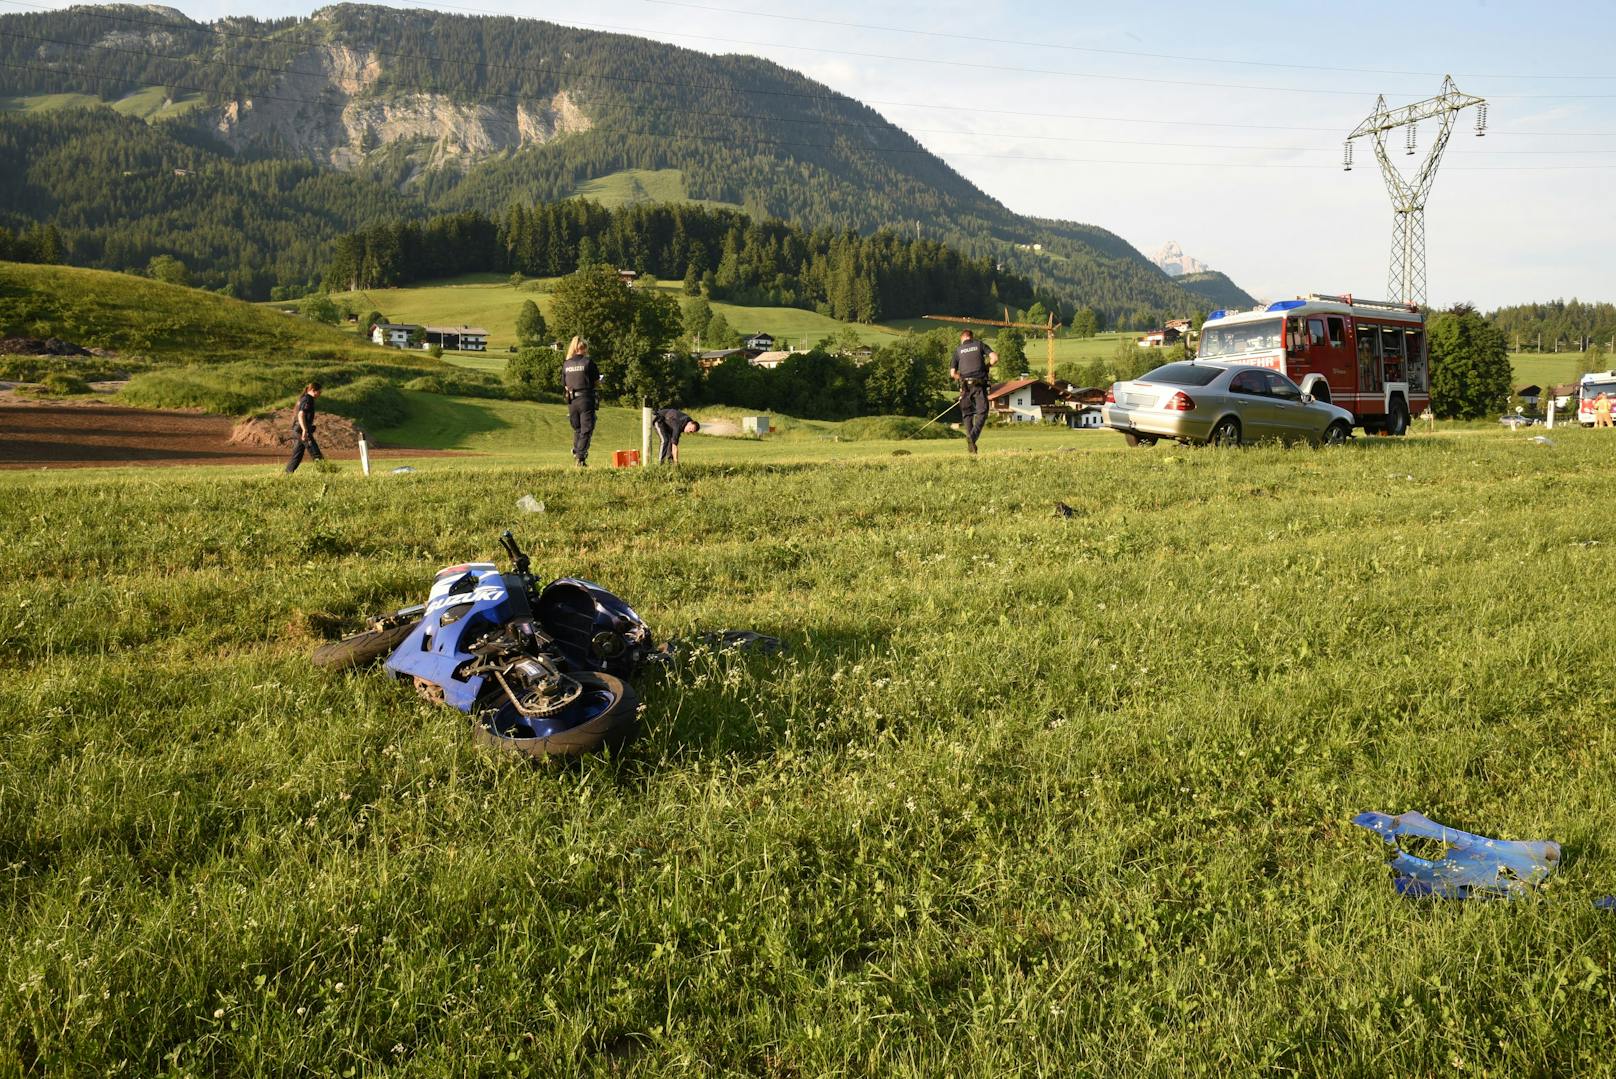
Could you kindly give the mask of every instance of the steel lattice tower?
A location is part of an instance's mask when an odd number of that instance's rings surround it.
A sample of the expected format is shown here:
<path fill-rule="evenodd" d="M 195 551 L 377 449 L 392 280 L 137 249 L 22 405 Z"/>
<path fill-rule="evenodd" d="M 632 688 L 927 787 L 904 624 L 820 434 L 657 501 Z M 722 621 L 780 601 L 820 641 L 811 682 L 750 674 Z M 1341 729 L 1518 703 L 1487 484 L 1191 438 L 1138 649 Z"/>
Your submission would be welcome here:
<path fill-rule="evenodd" d="M 1440 95 L 1397 109 L 1388 109 L 1384 95 L 1378 98 L 1374 111 L 1348 135 L 1343 165 L 1351 171 L 1353 140 L 1372 135 L 1376 154 L 1395 211 L 1388 285 L 1391 300 L 1423 305 L 1427 300 L 1424 211 L 1437 169 L 1460 110 L 1473 106 L 1477 108 L 1476 136 L 1485 135 L 1487 106 L 1484 99 L 1459 92 L 1451 76 L 1445 76 Z M 1387 147 L 1387 133 L 1398 128 L 1407 128 L 1406 155 L 1414 155 L 1416 126 L 1421 120 L 1436 120 L 1438 132 L 1419 171 L 1411 178 L 1405 177 L 1393 162 Z"/>

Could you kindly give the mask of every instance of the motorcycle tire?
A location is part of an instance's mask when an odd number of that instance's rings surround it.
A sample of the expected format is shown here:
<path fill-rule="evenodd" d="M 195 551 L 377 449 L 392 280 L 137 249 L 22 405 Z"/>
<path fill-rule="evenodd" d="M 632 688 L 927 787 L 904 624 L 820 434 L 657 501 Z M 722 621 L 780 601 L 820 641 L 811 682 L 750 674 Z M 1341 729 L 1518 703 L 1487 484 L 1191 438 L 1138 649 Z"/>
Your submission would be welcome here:
<path fill-rule="evenodd" d="M 417 625 L 417 620 L 379 630 L 369 630 L 321 645 L 313 651 L 311 659 L 316 667 L 329 671 L 341 671 L 371 663 L 389 654 L 397 648 Z"/>
<path fill-rule="evenodd" d="M 552 726 L 574 723 L 543 737 L 534 737 L 524 719 L 509 703 L 487 713 L 474 729 L 474 737 L 481 745 L 514 751 L 539 760 L 582 756 L 607 744 L 621 745 L 632 732 L 639 705 L 638 695 L 629 684 L 611 675 L 581 672 L 568 675 L 582 685 L 584 693 L 558 715 L 547 718 L 546 724 Z"/>

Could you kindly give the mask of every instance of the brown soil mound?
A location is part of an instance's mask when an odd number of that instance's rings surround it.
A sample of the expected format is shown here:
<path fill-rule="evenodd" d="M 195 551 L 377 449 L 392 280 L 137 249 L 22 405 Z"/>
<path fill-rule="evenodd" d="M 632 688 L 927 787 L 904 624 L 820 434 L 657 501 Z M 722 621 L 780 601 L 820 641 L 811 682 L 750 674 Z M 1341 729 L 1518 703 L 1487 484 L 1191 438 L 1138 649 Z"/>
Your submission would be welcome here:
<path fill-rule="evenodd" d="M 230 432 L 229 443 L 237 446 L 278 448 L 289 453 L 293 442 L 293 409 L 282 409 L 269 414 L 249 418 L 238 422 Z M 357 449 L 359 438 L 358 429 L 352 421 L 344 417 L 327 414 L 317 414 L 315 425 L 315 437 L 323 451 Z"/>
<path fill-rule="evenodd" d="M 0 469 L 137 465 L 260 464 L 277 470 L 285 462 L 290 450 L 279 443 L 253 444 L 232 441 L 232 421 L 227 417 L 185 411 L 137 409 L 107 404 L 104 400 L 66 400 L 22 399 L 11 393 L 0 393 Z M 317 436 L 329 460 L 354 461 L 358 452 L 337 441 L 339 423 L 352 432 L 352 423 L 322 414 L 317 421 Z M 372 454 L 385 457 L 462 456 L 456 451 L 395 449 Z M 264 422 L 290 439 L 290 414 L 285 418 L 272 418 Z"/>

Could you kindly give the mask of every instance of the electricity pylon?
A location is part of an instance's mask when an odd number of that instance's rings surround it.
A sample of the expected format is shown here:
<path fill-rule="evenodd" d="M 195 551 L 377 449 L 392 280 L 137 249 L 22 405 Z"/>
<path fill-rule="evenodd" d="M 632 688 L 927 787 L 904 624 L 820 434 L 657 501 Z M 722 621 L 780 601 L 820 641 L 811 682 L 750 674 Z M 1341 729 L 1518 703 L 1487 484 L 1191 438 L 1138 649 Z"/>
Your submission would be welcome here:
<path fill-rule="evenodd" d="M 1473 106 L 1477 108 L 1475 135 L 1485 136 L 1488 109 L 1484 99 L 1460 92 L 1450 75 L 1445 77 L 1440 95 L 1397 109 L 1388 109 L 1384 94 L 1378 98 L 1374 111 L 1347 136 L 1343 167 L 1352 170 L 1352 141 L 1364 136 L 1373 136 L 1376 154 L 1394 209 L 1394 226 L 1388 282 L 1391 300 L 1421 305 L 1427 300 L 1424 209 L 1441 158 L 1460 110 Z M 1399 127 L 1407 128 L 1405 156 L 1414 156 L 1416 125 L 1423 120 L 1437 120 L 1437 135 L 1421 167 L 1413 178 L 1406 178 L 1393 162 L 1387 148 L 1387 133 Z"/>

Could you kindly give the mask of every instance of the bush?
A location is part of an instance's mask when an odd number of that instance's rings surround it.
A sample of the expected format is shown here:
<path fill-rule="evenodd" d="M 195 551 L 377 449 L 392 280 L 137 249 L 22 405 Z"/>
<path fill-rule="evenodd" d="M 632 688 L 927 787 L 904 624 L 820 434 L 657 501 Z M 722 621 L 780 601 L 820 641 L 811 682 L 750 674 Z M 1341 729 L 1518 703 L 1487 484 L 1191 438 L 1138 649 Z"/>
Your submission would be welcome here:
<path fill-rule="evenodd" d="M 409 417 L 408 404 L 397 385 L 378 375 L 367 375 L 347 384 L 328 389 L 321 395 L 320 407 L 334 414 L 344 416 L 369 429 L 376 429 L 399 426 Z"/>
<path fill-rule="evenodd" d="M 561 367 L 563 360 L 561 353 L 551 348 L 524 348 L 507 360 L 504 376 L 504 382 L 511 396 L 518 399 L 539 400 L 552 399 L 562 391 Z"/>
<path fill-rule="evenodd" d="M 54 396 L 79 395 L 91 393 L 91 388 L 85 380 L 73 374 L 63 371 L 52 371 L 45 374 L 39 381 L 33 392 Z"/>
<path fill-rule="evenodd" d="M 405 382 L 399 387 L 403 390 L 449 396 L 502 399 L 509 396 L 505 387 L 499 380 L 488 374 L 467 372 L 424 375 Z"/>

